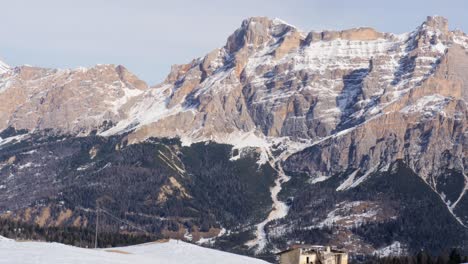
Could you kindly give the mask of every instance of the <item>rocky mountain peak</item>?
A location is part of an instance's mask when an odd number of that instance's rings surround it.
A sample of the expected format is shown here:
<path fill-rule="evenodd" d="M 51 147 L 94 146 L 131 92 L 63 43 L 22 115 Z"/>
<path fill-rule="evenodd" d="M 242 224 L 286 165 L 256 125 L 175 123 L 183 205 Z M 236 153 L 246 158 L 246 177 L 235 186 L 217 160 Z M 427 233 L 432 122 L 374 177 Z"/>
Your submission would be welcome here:
<path fill-rule="evenodd" d="M 442 32 L 443 33 L 447 33 L 449 32 L 448 25 L 448 19 L 444 18 L 446 17 L 438 16 L 428 16 L 426 20 L 423 24 L 423 26 L 433 30 Z"/>
<path fill-rule="evenodd" d="M 291 31 L 298 31 L 295 27 L 288 24 L 278 19 L 271 19 L 267 17 L 251 17 L 243 21 L 240 28 L 235 31 L 227 40 L 226 49 L 229 53 L 235 52 L 246 46 L 250 46 L 256 48 L 266 43 L 272 39 L 280 37 Z"/>
<path fill-rule="evenodd" d="M 448 28 L 448 21 L 446 18 L 439 16 L 428 16 L 426 20 L 421 25 L 417 30 L 415 35 L 416 39 L 419 43 L 418 46 L 423 46 L 426 44 L 435 45 L 439 43 L 446 43 L 450 38 L 451 33 Z"/>
<path fill-rule="evenodd" d="M 415 56 L 423 58 L 426 57 L 431 57 L 433 58 L 445 53 L 448 47 L 450 47 L 453 42 L 453 32 L 449 31 L 448 26 L 448 21 L 446 18 L 438 16 L 428 16 L 424 22 L 412 32 L 408 36 L 406 49 L 409 53 L 408 56 Z M 431 67 L 436 65 L 438 61 L 432 61 L 426 67 Z M 429 61 L 425 60 L 427 64 Z"/>
<path fill-rule="evenodd" d="M 122 81 L 128 85 L 140 90 L 144 90 L 148 88 L 148 86 L 145 82 L 141 80 L 135 75 L 129 71 L 123 66 L 122 65 L 118 65 L 115 69 L 121 81 Z"/>
<path fill-rule="evenodd" d="M 123 128 L 139 126 L 135 135 L 136 141 L 155 135 L 169 136 L 175 129 L 180 137 L 190 134 L 189 138 L 199 140 L 219 134 L 221 139 L 234 132 L 245 133 L 253 130 L 268 137 L 285 136 L 310 140 L 315 140 L 360 123 L 381 113 L 388 103 L 395 101 L 406 91 L 419 85 L 433 73 L 446 50 L 450 47 L 449 34 L 443 34 L 439 28 L 444 29 L 444 18 L 431 17 L 411 33 L 398 35 L 380 32 L 372 28 L 362 27 L 338 31 L 327 31 L 306 33 L 280 20 L 263 17 L 253 17 L 244 20 L 239 28 L 228 38 L 226 45 L 186 64 L 173 66 L 166 80 L 155 89 L 154 94 L 163 98 L 157 102 L 141 103 L 137 122 L 131 119 L 125 120 L 112 133 Z M 181 129 L 178 123 L 183 121 L 194 126 Z M 147 113 L 148 105 L 157 108 L 154 115 Z M 194 130 L 198 131 L 196 135 L 190 133 Z"/>

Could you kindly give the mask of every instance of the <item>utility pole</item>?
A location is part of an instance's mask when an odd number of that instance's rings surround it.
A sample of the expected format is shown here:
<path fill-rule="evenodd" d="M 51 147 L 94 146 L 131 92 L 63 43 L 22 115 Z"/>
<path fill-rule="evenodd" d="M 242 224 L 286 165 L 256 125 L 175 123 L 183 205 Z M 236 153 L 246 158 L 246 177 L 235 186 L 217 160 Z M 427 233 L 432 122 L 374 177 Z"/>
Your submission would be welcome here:
<path fill-rule="evenodd" d="M 99 247 L 98 246 L 98 233 L 99 217 L 99 210 L 100 210 L 98 206 L 96 209 L 96 222 L 95 237 L 95 248 Z"/>

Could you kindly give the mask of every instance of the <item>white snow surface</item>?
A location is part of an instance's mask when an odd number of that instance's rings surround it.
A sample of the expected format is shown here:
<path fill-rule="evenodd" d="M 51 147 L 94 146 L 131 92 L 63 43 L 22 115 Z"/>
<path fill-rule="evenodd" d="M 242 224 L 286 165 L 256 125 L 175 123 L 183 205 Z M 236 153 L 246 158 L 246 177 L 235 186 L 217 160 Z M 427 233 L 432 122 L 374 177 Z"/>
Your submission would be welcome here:
<path fill-rule="evenodd" d="M 321 222 L 316 226 L 312 226 L 321 228 L 327 226 L 332 226 L 339 222 L 341 225 L 349 228 L 362 223 L 366 222 L 370 220 L 375 220 L 379 212 L 379 208 L 372 208 L 368 210 L 361 212 L 356 212 L 354 213 L 350 210 L 361 205 L 363 201 L 355 201 L 353 202 L 347 202 L 349 203 L 344 202 L 337 205 L 336 209 L 335 209 L 328 213 L 327 217 Z"/>
<path fill-rule="evenodd" d="M 21 141 L 23 139 L 27 137 L 27 134 L 21 134 L 23 135 L 11 136 L 13 137 L 4 138 L 4 139 L 0 137 L 0 147 L 9 143 L 17 141 Z"/>
<path fill-rule="evenodd" d="M 466 49 L 468 48 L 468 36 L 464 35 L 458 35 L 454 36 L 454 39 L 453 39 L 456 44 L 460 45 Z"/>
<path fill-rule="evenodd" d="M 398 241 L 394 241 L 393 243 L 385 247 L 383 247 L 379 249 L 374 254 L 380 257 L 397 256 L 403 255 L 406 253 L 405 246 Z"/>
<path fill-rule="evenodd" d="M 18 242 L 0 237 L 0 263 L 17 264 L 79 264 L 83 263 L 90 264 L 152 264 L 156 263 L 167 264 L 185 263 L 198 264 L 220 263 L 233 264 L 266 264 L 267 262 L 257 259 L 206 248 L 184 242 L 173 240 L 163 243 L 157 242 L 125 247 L 102 249 L 87 249 L 70 246 L 58 243 L 38 242 Z"/>
<path fill-rule="evenodd" d="M 214 243 L 217 237 L 218 238 L 224 236 L 227 232 L 228 231 L 224 228 L 222 228 L 218 235 L 216 237 L 206 238 L 202 238 L 197 241 L 196 244 L 201 245 L 210 245 L 214 244 Z"/>
<path fill-rule="evenodd" d="M 0 242 L 12 241 L 11 240 L 11 239 L 6 238 L 2 236 L 0 236 Z"/>
<path fill-rule="evenodd" d="M 10 68 L 7 64 L 1 61 L 0 62 L 0 74 L 2 74 L 8 71 Z"/>
<path fill-rule="evenodd" d="M 360 171 L 358 170 L 357 170 L 350 174 L 346 180 L 342 182 L 342 184 L 336 188 L 336 191 L 340 191 L 349 189 L 352 185 L 354 183 L 356 174 Z"/>
<path fill-rule="evenodd" d="M 168 92 L 169 86 L 165 86 L 155 89 L 149 90 L 140 100 L 140 102 L 132 107 L 129 113 L 130 117 L 117 123 L 117 125 L 106 131 L 100 134 L 103 136 L 109 136 L 114 134 L 123 133 L 138 127 L 155 122 L 163 118 L 177 113 L 181 111 L 181 105 L 170 109 L 166 107 L 167 101 L 166 93 Z M 134 94 L 131 96 L 138 96 Z"/>
<path fill-rule="evenodd" d="M 347 190 L 353 188 L 357 186 L 366 180 L 367 180 L 370 175 L 377 170 L 378 166 L 379 165 L 376 165 L 368 170 L 365 174 L 356 179 L 356 176 L 360 170 L 359 169 L 350 174 L 346 180 L 341 183 L 341 185 L 336 188 L 336 191 L 342 191 Z"/>
<path fill-rule="evenodd" d="M 405 114 L 416 112 L 423 112 L 425 116 L 431 116 L 435 114 L 436 113 L 442 112 L 444 108 L 450 100 L 451 99 L 438 94 L 435 94 L 431 95 L 425 96 L 419 99 L 413 104 L 407 106 L 400 111 L 403 113 L 407 113 Z"/>
<path fill-rule="evenodd" d="M 245 245 L 251 248 L 256 247 L 255 251 L 257 255 L 262 252 L 265 248 L 267 246 L 268 240 L 267 234 L 265 228 L 268 223 L 286 217 L 290 207 L 284 202 L 278 199 L 278 195 L 282 189 L 282 184 L 290 180 L 290 176 L 286 175 L 282 167 L 282 162 L 286 160 L 292 154 L 302 150 L 310 144 L 310 142 L 291 142 L 286 138 L 280 138 L 276 140 L 276 143 L 283 144 L 283 151 L 278 157 L 274 157 L 269 149 L 264 149 L 272 159 L 267 160 L 273 168 L 277 171 L 278 175 L 274 186 L 270 188 L 271 199 L 273 200 L 272 209 L 265 220 L 256 225 L 256 237 L 252 240 L 248 241 Z"/>

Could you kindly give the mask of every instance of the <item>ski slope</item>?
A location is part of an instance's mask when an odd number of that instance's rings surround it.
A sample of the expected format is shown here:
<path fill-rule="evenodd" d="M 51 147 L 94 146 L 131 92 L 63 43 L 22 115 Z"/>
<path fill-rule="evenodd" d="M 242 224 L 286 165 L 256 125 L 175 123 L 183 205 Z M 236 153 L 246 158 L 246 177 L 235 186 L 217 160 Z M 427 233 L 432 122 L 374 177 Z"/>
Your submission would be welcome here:
<path fill-rule="evenodd" d="M 0 237 L 0 263 L 17 264 L 127 264 L 177 264 L 181 263 L 200 264 L 220 263 L 227 264 L 266 264 L 267 262 L 257 259 L 202 247 L 180 241 L 170 240 L 167 242 L 155 242 L 125 247 L 102 249 L 87 249 L 70 246 L 58 243 L 38 242 L 18 242 Z"/>

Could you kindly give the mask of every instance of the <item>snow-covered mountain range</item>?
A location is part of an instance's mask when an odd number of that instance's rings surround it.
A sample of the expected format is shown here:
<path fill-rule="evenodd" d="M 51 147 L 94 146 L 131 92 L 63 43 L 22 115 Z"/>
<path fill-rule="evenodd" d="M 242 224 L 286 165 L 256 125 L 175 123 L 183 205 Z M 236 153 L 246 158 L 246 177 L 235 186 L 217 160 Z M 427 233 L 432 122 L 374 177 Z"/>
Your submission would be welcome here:
<path fill-rule="evenodd" d="M 419 246 L 407 240 L 418 228 L 404 231 L 398 241 L 374 242 L 363 230 L 387 230 L 412 212 L 404 210 L 417 203 L 414 199 L 399 200 L 408 189 L 390 188 L 397 198 L 389 200 L 384 196 L 364 197 L 363 193 L 378 190 L 389 178 L 415 174 L 400 182 L 431 193 L 429 203 L 441 203 L 450 232 L 465 234 L 468 223 L 468 185 L 467 166 L 468 36 L 460 31 L 450 31 L 445 17 L 429 17 L 413 31 L 403 34 L 382 33 L 370 28 L 358 28 L 340 31 L 303 31 L 278 19 L 255 17 L 246 19 L 228 39 L 224 46 L 186 64 L 173 66 L 164 82 L 151 87 L 121 66 L 106 65 L 70 70 L 47 69 L 25 66 L 13 68 L 0 64 L 0 131 L 5 131 L 0 142 L 0 196 L 18 199 L 13 203 L 3 202 L 0 211 L 19 220 L 31 214 L 51 216 L 43 211 L 49 206 L 44 200 L 59 197 L 71 184 L 62 177 L 84 178 L 79 174 L 111 170 L 127 147 L 154 143 L 154 138 L 180 138 L 181 144 L 169 144 L 157 154 L 176 176 L 167 174 L 155 191 L 158 205 L 169 203 L 171 195 L 188 203 L 201 201 L 192 180 L 193 153 L 188 150 L 200 141 L 234 145 L 227 160 L 242 164 L 252 151 L 256 154 L 256 165 L 274 174 L 275 180 L 265 178 L 261 186 L 267 192 L 268 205 L 263 204 L 237 226 L 230 224 L 230 231 L 222 234 L 227 240 L 242 241 L 240 246 L 250 252 L 273 252 L 293 241 L 328 240 L 365 254 L 396 243 L 409 250 Z M 66 152 L 59 152 L 60 141 L 46 145 L 36 143 L 39 135 L 73 138 L 78 141 L 94 136 L 109 142 L 118 153 L 103 157 L 101 164 L 95 160 L 96 155 L 111 151 L 101 142 L 86 143 L 87 160 L 78 157 L 72 144 Z M 37 176 L 37 184 L 50 181 L 57 184 L 26 199 L 19 194 L 29 188 L 27 177 L 32 173 Z M 218 231 L 228 226 L 224 221 L 238 217 L 227 209 L 229 217 L 212 212 Z M 25 142 L 29 142 L 30 151 L 49 155 L 47 161 L 39 161 L 40 156 L 21 156 Z M 145 163 L 141 160 L 128 165 L 134 171 Z M 350 223 L 375 224 L 358 230 Z M 41 177 L 45 163 L 52 178 Z M 231 236 L 244 232 L 250 234 L 237 240 Z M 323 228 L 337 228 L 330 234 L 323 234 Z M 463 237 L 449 242 L 452 246 L 463 242 Z M 93 205 L 77 203 L 72 206 L 89 208 Z M 301 237 L 297 232 L 309 232 L 311 236 Z M 78 217 L 72 211 L 69 222 Z M 211 243 L 222 239 L 215 234 Z M 78 225 L 87 223 L 82 215 Z M 198 231 L 183 226 L 188 233 Z M 80 163 L 74 172 L 67 171 Z"/>

